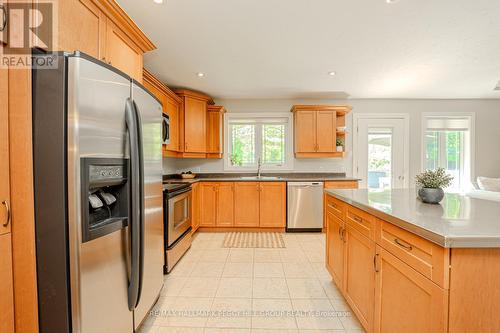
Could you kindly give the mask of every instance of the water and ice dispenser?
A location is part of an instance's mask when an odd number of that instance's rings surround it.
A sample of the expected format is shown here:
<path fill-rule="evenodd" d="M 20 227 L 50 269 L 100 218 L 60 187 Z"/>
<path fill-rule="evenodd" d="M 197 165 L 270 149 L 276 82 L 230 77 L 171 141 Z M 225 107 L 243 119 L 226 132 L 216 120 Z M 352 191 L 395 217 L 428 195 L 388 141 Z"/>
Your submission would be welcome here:
<path fill-rule="evenodd" d="M 129 203 L 128 164 L 128 159 L 110 158 L 81 158 L 82 192 L 82 242 L 86 242 L 106 235 L 124 228 L 128 225 Z"/>

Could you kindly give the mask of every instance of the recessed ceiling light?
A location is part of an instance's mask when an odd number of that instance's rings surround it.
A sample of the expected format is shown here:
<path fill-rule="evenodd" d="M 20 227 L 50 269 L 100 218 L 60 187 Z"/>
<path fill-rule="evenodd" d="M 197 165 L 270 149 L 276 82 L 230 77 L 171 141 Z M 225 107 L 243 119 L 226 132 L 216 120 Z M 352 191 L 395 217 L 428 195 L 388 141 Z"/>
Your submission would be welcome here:
<path fill-rule="evenodd" d="M 386 0 L 386 3 L 389 4 L 393 4 L 399 2 L 399 0 Z"/>
<path fill-rule="evenodd" d="M 328 72 L 328 75 L 333 76 L 337 75 L 336 74 L 336 72 L 335 71 L 332 71 Z"/>
<path fill-rule="evenodd" d="M 153 0 L 154 2 L 158 4 L 162 4 L 163 2 L 163 0 Z"/>
<path fill-rule="evenodd" d="M 201 78 L 205 76 L 205 74 L 201 72 L 199 72 L 195 74 L 197 75 L 197 76 Z"/>

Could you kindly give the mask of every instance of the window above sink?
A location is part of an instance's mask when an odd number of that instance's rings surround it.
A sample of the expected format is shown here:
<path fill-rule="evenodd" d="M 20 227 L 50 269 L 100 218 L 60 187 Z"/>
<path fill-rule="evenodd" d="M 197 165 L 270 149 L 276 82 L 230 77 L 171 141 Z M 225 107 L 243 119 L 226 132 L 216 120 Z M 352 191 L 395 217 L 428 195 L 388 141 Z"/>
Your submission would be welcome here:
<path fill-rule="evenodd" d="M 262 162 L 261 170 L 293 170 L 293 164 L 291 115 L 287 113 L 261 114 L 255 114 L 242 113 L 238 114 L 226 114 L 225 125 L 225 140 L 224 169 L 227 171 L 257 171 L 259 158 Z M 249 175 L 247 179 L 280 179 L 276 177 L 263 176 L 259 178 Z"/>

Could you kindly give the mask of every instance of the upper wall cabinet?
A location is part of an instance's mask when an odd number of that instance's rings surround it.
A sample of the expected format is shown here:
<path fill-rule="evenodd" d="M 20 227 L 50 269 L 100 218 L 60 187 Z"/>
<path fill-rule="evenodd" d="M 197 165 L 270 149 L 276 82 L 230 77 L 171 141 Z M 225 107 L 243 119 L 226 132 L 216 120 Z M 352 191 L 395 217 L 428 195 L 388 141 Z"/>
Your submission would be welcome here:
<path fill-rule="evenodd" d="M 177 157 L 198 158 L 205 158 L 207 150 L 207 106 L 214 104 L 213 100 L 208 96 L 201 93 L 183 89 L 175 90 L 175 92 L 181 98 L 180 121 L 180 145 L 182 154 Z"/>
<path fill-rule="evenodd" d="M 291 110 L 294 114 L 294 126 L 295 158 L 313 158 L 336 157 L 343 157 L 345 153 L 345 145 L 342 144 L 342 150 L 337 152 L 336 138 L 343 139 L 342 143 L 345 143 L 345 115 L 353 109 L 349 106 L 331 105 L 294 105 Z"/>
<path fill-rule="evenodd" d="M 58 3 L 59 32 L 58 37 L 58 49 L 70 52 L 79 50 L 105 62 L 121 70 L 138 81 L 142 83 L 143 53 L 156 49 L 154 45 L 114 0 L 65 0 Z"/>
<path fill-rule="evenodd" d="M 179 137 L 179 115 L 181 102 L 181 98 L 178 96 L 163 83 L 155 77 L 148 71 L 144 68 L 143 75 L 143 85 L 161 101 L 163 108 L 163 113 L 169 116 L 170 124 L 170 143 L 165 145 L 163 150 L 165 156 L 175 156 L 180 152 Z"/>
<path fill-rule="evenodd" d="M 215 105 L 208 105 L 207 108 L 207 147 L 206 145 L 207 158 L 223 158 L 224 142 L 223 130 L 224 122 L 224 114 L 226 111 L 223 106 Z"/>

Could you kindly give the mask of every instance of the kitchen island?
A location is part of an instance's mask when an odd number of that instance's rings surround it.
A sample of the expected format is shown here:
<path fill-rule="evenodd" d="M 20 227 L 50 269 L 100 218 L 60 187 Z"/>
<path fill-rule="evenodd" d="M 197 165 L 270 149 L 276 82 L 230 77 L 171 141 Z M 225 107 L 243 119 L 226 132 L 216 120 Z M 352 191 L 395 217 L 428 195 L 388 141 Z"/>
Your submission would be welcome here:
<path fill-rule="evenodd" d="M 416 189 L 399 189 L 380 191 L 361 189 L 349 190 L 325 189 L 324 215 L 327 238 L 326 266 L 343 295 L 366 330 L 372 332 L 500 332 L 500 322 L 496 317 L 496 311 L 500 306 L 500 213 L 500 203 L 472 198 L 455 194 L 447 194 L 440 205 L 425 204 L 416 199 Z"/>

